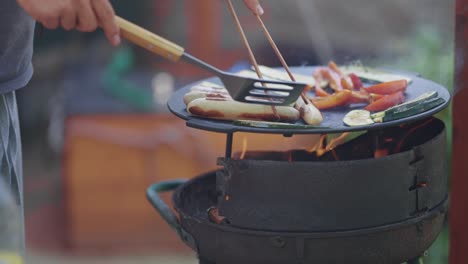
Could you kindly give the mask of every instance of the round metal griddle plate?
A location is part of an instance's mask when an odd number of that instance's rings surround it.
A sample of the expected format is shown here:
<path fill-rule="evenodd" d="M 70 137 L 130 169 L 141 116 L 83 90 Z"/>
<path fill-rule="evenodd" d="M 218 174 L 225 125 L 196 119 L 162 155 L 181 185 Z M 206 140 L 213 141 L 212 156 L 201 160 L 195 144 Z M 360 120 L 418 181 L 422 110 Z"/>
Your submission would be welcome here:
<path fill-rule="evenodd" d="M 282 134 L 288 135 L 297 134 L 339 133 L 341 132 L 371 130 L 380 129 L 388 127 L 396 126 L 400 124 L 413 122 L 419 120 L 432 116 L 446 108 L 450 102 L 451 96 L 446 88 L 434 82 L 422 78 L 412 74 L 404 73 L 403 74 L 413 79 L 406 92 L 406 100 L 411 100 L 426 92 L 437 91 L 440 97 L 445 99 L 445 103 L 425 112 L 405 118 L 397 120 L 369 125 L 356 127 L 349 127 L 344 124 L 342 120 L 345 115 L 350 111 L 356 109 L 362 109 L 364 105 L 358 105 L 351 107 L 344 107 L 327 110 L 322 111 L 324 119 L 319 128 L 309 128 L 305 129 L 291 128 L 284 129 L 255 127 L 236 125 L 232 122 L 205 118 L 190 115 L 186 110 L 186 106 L 183 100 L 184 95 L 195 85 L 199 82 L 183 87 L 175 92 L 168 102 L 168 107 L 171 112 L 182 119 L 186 120 L 188 126 L 193 128 L 216 132 L 226 133 L 243 132 L 259 133 Z M 292 67 L 292 72 L 307 75 L 311 75 L 315 67 Z M 218 78 L 211 78 L 202 80 L 220 84 Z M 300 120 L 295 123 L 304 125 L 304 121 Z M 401 76 L 402 73 L 398 72 Z"/>

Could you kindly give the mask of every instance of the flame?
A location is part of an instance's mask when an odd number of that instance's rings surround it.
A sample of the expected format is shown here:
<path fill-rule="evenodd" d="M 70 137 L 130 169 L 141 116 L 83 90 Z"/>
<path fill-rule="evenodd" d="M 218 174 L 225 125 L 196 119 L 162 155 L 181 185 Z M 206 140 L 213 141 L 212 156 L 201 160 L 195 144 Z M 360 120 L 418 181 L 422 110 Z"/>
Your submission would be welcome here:
<path fill-rule="evenodd" d="M 242 140 L 242 151 L 240 156 L 240 160 L 243 160 L 245 157 L 247 151 L 247 147 L 248 143 L 247 137 L 244 136 Z"/>
<path fill-rule="evenodd" d="M 395 148 L 395 153 L 400 153 L 403 146 L 403 145 L 408 137 L 411 135 L 417 130 L 429 124 L 435 120 L 432 118 L 416 126 L 411 128 L 400 140 L 397 145 L 396 150 Z"/>
<path fill-rule="evenodd" d="M 316 153 L 317 157 L 321 157 L 322 156 L 326 153 L 330 151 L 333 151 L 336 147 L 344 142 L 346 138 L 349 134 L 349 132 L 344 132 L 346 133 L 343 133 L 338 137 L 325 144 L 325 139 L 326 141 L 327 135 L 325 134 L 321 135 L 320 138 L 319 142 L 310 149 L 306 151 L 311 153 L 314 152 Z M 332 152 L 336 160 L 340 160 L 336 152 Z"/>
<path fill-rule="evenodd" d="M 330 151 L 332 152 L 334 158 L 335 158 L 336 161 L 339 161 L 340 159 L 338 155 L 334 149 Z"/>
<path fill-rule="evenodd" d="M 325 150 L 324 143 L 327 136 L 326 134 L 322 134 L 320 137 L 319 141 L 310 149 L 306 151 L 311 153 L 316 152 L 316 155 L 319 156 L 323 155 Z"/>
<path fill-rule="evenodd" d="M 332 150 L 339 145 L 343 143 L 344 143 L 344 141 L 349 134 L 349 132 L 344 132 L 346 133 L 343 133 L 338 137 L 334 139 L 329 142 L 328 143 L 325 150 L 327 151 L 331 151 Z"/>

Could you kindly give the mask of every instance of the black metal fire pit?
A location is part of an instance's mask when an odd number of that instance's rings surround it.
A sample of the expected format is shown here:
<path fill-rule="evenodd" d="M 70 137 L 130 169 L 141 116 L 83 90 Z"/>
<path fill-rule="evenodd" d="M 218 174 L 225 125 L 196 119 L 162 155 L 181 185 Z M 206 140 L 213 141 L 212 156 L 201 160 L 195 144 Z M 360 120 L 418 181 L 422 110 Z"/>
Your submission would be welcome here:
<path fill-rule="evenodd" d="M 319 158 L 303 150 L 280 153 L 246 152 L 243 160 L 232 156 L 233 133 L 237 131 L 247 131 L 259 133 L 276 133 L 288 136 L 305 133 L 331 133 L 347 130 L 341 126 L 323 130 L 251 129 L 232 126 L 229 122 L 221 122 L 184 116 L 175 107 L 184 93 L 176 93 L 168 105 L 175 114 L 187 120 L 187 125 L 196 128 L 227 133 L 226 156 L 218 160 L 219 170 L 192 179 L 159 183 L 150 187 L 147 194 L 150 201 L 169 225 L 175 229 L 182 240 L 198 254 L 201 263 L 226 264 L 292 264 L 321 264 L 326 263 L 369 264 L 382 263 L 397 264 L 417 258 L 428 249 L 442 229 L 447 208 L 447 166 L 445 158 L 445 128 L 443 122 L 430 116 L 446 107 L 451 96 L 441 87 L 412 75 L 416 84 L 429 84 L 440 90 L 447 103 L 433 111 L 394 123 L 366 128 L 367 133 L 334 149 L 333 154 L 327 153 Z M 159 197 L 158 192 L 174 190 L 173 202 L 178 218 Z M 388 152 L 384 157 L 374 158 L 374 152 L 385 144 Z"/>
<path fill-rule="evenodd" d="M 236 228 L 229 225 L 220 225 L 211 222 L 208 217 L 207 210 L 212 207 L 217 205 L 216 178 L 216 171 L 201 176 L 187 182 L 183 180 L 166 182 L 153 185 L 148 191 L 148 197 L 164 218 L 177 232 L 183 241 L 200 255 L 201 263 L 248 264 L 341 263 L 351 263 L 370 264 L 381 263 L 398 264 L 420 256 L 433 242 L 442 229 L 446 207 L 446 200 L 432 209 L 406 220 L 376 227 L 345 231 L 311 232 L 274 232 Z M 160 198 L 157 192 L 177 189 L 173 196 L 174 205 L 179 215 L 179 221 Z"/>
<path fill-rule="evenodd" d="M 447 196 L 447 163 L 442 153 L 446 151 L 446 136 L 443 122 L 436 119 L 425 120 L 426 125 L 419 128 L 419 133 L 415 130 L 421 122 L 401 129 L 401 135 L 413 135 L 405 141 L 407 150 L 380 158 L 372 158 L 371 152 L 372 133 L 367 133 L 352 141 L 335 149 L 336 155 L 345 160 L 335 161 L 289 161 L 274 160 L 270 153 L 266 153 L 268 160 L 258 160 L 247 157 L 243 160 L 221 158 L 218 163 L 224 168 L 217 173 L 218 204 L 220 215 L 224 216 L 232 226 L 260 230 L 300 232 L 307 231 L 342 231 L 379 226 L 409 219 L 441 204 Z M 385 134 L 397 134 L 394 128 Z"/>

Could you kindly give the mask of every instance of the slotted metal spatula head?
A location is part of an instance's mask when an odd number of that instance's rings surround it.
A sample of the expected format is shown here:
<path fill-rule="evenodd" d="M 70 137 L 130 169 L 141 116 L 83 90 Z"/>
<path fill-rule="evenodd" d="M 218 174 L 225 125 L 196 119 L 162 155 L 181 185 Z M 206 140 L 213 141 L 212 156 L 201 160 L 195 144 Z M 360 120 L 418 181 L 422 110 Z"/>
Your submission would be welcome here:
<path fill-rule="evenodd" d="M 240 76 L 228 73 L 224 73 L 222 76 L 218 75 L 226 89 L 234 100 L 242 102 L 249 103 L 272 105 L 290 105 L 295 103 L 308 84 L 284 81 L 268 80 Z"/>

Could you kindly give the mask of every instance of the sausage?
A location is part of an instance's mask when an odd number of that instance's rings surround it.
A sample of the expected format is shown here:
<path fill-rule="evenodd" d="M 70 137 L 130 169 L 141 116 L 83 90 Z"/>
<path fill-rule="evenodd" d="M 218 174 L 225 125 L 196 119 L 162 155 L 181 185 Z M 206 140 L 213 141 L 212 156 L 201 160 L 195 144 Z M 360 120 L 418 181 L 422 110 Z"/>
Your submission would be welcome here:
<path fill-rule="evenodd" d="M 229 94 L 225 93 L 217 92 L 210 92 L 198 91 L 194 90 L 196 91 L 191 91 L 185 94 L 184 97 L 184 103 L 187 105 L 192 101 L 196 99 L 205 98 L 219 98 L 223 99 L 232 100 L 232 99 Z"/>
<path fill-rule="evenodd" d="M 234 101 L 235 100 L 221 99 L 200 98 L 192 101 L 187 105 L 187 110 L 190 114 L 208 118 L 226 120 L 246 120 L 269 121 L 277 121 L 290 122 L 297 121 L 300 117 L 299 111 L 292 107 L 286 106 L 276 106 L 276 114 L 271 106 L 266 105 L 245 103 Z"/>
<path fill-rule="evenodd" d="M 303 119 L 306 124 L 311 125 L 316 125 L 320 124 L 323 120 L 323 116 L 321 112 L 307 99 L 310 102 L 305 102 L 304 98 L 300 97 L 296 102 L 295 107 L 300 113 L 300 117 Z"/>

